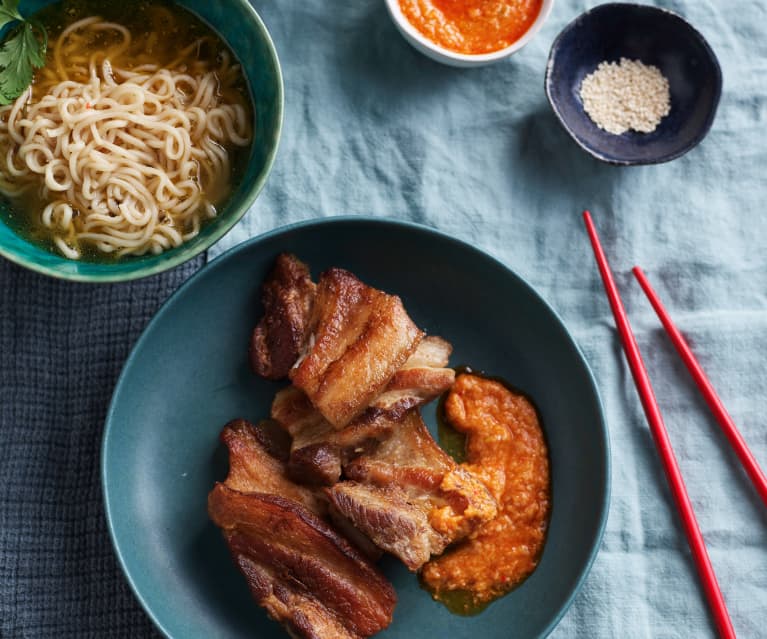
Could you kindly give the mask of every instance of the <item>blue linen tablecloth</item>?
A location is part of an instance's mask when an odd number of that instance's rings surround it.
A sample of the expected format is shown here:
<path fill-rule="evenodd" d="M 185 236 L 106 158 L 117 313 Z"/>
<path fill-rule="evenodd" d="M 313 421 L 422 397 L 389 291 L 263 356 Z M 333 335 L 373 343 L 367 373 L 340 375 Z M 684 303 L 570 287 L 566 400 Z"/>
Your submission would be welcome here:
<path fill-rule="evenodd" d="M 767 514 L 667 340 L 629 269 L 641 264 L 691 343 L 759 462 L 767 468 L 764 359 L 767 354 L 767 231 L 765 169 L 767 162 L 767 3 L 755 0 L 683 0 L 656 2 L 687 17 L 709 40 L 723 67 L 724 95 L 709 138 L 686 156 L 662 166 L 618 168 L 596 162 L 579 150 L 558 125 L 543 96 L 543 74 L 549 46 L 561 27 L 596 2 L 558 0 L 544 30 L 522 51 L 506 62 L 480 69 L 458 70 L 438 65 L 412 50 L 394 29 L 381 0 L 303 0 L 299 2 L 254 1 L 272 34 L 285 72 L 286 111 L 281 148 L 270 180 L 253 210 L 211 253 L 211 257 L 253 235 L 293 221 L 340 214 L 364 214 L 410 220 L 437 227 L 492 253 L 532 283 L 555 307 L 582 347 L 599 383 L 610 432 L 613 458 L 611 510 L 601 551 L 583 588 L 552 637 L 714 637 L 711 621 L 616 333 L 579 214 L 585 206 L 592 210 L 637 334 L 721 586 L 739 637 L 767 637 Z M 162 298 L 199 264 L 144 282 L 107 289 L 51 282 L 2 263 L 0 273 L 0 637 L 148 637 L 154 633 L 123 582 L 111 554 L 98 501 L 96 447 L 112 383 L 130 344 Z M 56 312 L 41 317 L 23 302 L 52 302 Z M 122 311 L 105 318 L 98 309 L 116 303 Z M 61 388 L 89 388 L 72 400 Z M 49 366 L 62 377 L 44 375 Z"/>

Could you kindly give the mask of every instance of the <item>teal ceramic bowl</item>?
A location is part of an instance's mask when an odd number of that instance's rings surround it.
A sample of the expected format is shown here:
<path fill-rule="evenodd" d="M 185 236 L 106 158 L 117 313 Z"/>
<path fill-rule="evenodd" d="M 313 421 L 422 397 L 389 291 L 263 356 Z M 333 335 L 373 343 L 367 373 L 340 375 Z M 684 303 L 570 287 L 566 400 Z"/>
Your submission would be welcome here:
<path fill-rule="evenodd" d="M 199 235 L 183 245 L 160 254 L 125 259 L 114 263 L 95 263 L 70 260 L 26 240 L 7 225 L 7 205 L 0 200 L 0 255 L 25 267 L 53 277 L 86 282 L 117 282 L 145 277 L 167 270 L 188 260 L 209 248 L 229 231 L 243 216 L 253 204 L 267 179 L 277 151 L 283 119 L 283 84 L 280 66 L 274 45 L 264 23 L 247 0 L 229 0 L 225 2 L 210 2 L 206 0 L 176 0 L 178 4 L 190 10 L 210 25 L 228 44 L 239 60 L 245 73 L 255 110 L 255 136 L 240 183 L 221 209 L 217 218 L 203 228 Z M 21 0 L 20 11 L 28 16 L 52 2 L 45 0 Z"/>
<path fill-rule="evenodd" d="M 232 562 L 219 531 L 207 518 L 206 497 L 214 482 L 225 478 L 228 459 L 217 438 L 225 422 L 239 416 L 255 421 L 266 416 L 279 384 L 254 377 L 248 363 L 249 335 L 260 314 L 260 284 L 280 251 L 294 252 L 310 265 L 315 276 L 330 266 L 346 267 L 370 284 L 401 296 L 411 317 L 429 333 L 444 336 L 455 346 L 451 364 L 468 364 L 499 376 L 531 395 L 538 406 L 550 449 L 553 505 L 548 537 L 538 569 L 518 588 L 474 617 L 454 616 L 419 587 L 417 578 L 396 561 L 384 561 L 381 567 L 394 584 L 399 598 L 392 625 L 378 636 L 388 639 L 463 638 L 499 639 L 545 637 L 557 623 L 581 586 L 598 549 L 609 508 L 609 450 L 607 433 L 597 388 L 585 359 L 556 313 L 529 285 L 502 264 L 473 247 L 428 228 L 403 223 L 359 218 L 332 218 L 282 228 L 240 245 L 205 266 L 165 304 L 137 342 L 116 387 L 107 419 L 102 448 L 102 479 L 108 525 L 119 561 L 136 596 L 162 633 L 175 639 L 242 638 L 278 639 L 288 635 L 251 600 L 245 581 Z M 423 414 L 432 429 L 436 426 L 433 403 Z"/>

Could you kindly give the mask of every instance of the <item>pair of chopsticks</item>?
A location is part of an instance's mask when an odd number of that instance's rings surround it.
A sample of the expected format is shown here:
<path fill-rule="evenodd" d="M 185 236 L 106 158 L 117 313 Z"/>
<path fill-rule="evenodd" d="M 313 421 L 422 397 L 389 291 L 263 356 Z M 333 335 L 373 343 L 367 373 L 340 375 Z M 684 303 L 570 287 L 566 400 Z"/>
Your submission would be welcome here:
<path fill-rule="evenodd" d="M 584 210 L 583 216 L 627 359 L 659 454 L 667 477 L 700 578 L 720 636 L 728 638 L 736 637 L 723 596 L 720 589 L 675 456 L 644 364 L 616 285 L 589 212 Z M 633 272 L 647 296 L 685 364 L 763 501 L 767 504 L 767 480 L 680 331 L 676 327 L 640 268 L 634 267 Z"/>

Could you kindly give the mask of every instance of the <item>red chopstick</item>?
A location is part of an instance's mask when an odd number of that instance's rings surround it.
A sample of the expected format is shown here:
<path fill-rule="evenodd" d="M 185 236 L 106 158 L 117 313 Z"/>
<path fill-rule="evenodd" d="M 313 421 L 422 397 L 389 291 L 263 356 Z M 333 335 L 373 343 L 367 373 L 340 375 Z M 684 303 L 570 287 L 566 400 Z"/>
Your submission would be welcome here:
<path fill-rule="evenodd" d="M 676 459 L 644 364 L 608 263 L 589 212 L 584 210 L 583 216 L 627 359 L 674 499 L 683 524 L 683 528 L 720 636 L 728 638 L 736 637 L 723 596 L 721 592 Z"/>
<path fill-rule="evenodd" d="M 767 479 L 706 375 L 683 336 L 674 324 L 653 288 L 640 268 L 635 265 L 633 272 L 647 296 L 681 358 L 686 366 L 729 442 L 763 501 L 767 506 Z"/>

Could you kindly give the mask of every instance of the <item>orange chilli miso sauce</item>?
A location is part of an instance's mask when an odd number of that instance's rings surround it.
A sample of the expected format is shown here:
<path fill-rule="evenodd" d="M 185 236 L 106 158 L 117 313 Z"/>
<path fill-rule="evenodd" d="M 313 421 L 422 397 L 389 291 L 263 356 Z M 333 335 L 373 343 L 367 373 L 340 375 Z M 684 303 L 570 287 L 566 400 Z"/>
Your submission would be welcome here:
<path fill-rule="evenodd" d="M 499 381 L 471 373 L 460 373 L 441 407 L 441 439 L 448 452 L 457 452 L 457 433 L 465 436 L 463 465 L 483 481 L 498 502 L 499 510 L 496 518 L 485 524 L 466 541 L 427 563 L 420 574 L 423 586 L 452 611 L 461 614 L 474 614 L 521 583 L 536 567 L 544 545 L 549 518 L 551 496 L 548 451 L 536 409 L 528 399 Z M 452 428 L 454 437 L 443 437 Z"/>
<path fill-rule="evenodd" d="M 410 23 L 425 37 L 444 48 L 463 54 L 480 54 L 493 52 L 509 46 L 520 38 L 532 25 L 541 11 L 542 0 L 399 0 L 401 10 Z"/>

